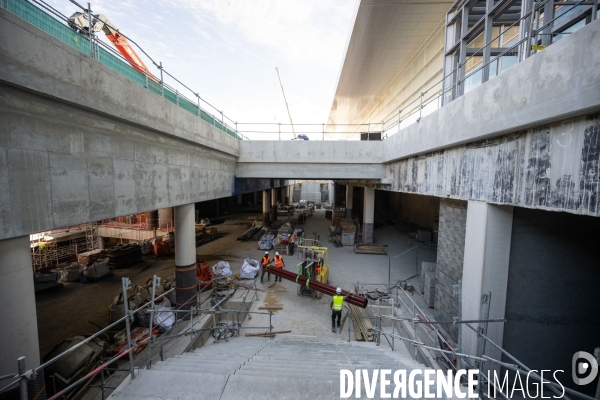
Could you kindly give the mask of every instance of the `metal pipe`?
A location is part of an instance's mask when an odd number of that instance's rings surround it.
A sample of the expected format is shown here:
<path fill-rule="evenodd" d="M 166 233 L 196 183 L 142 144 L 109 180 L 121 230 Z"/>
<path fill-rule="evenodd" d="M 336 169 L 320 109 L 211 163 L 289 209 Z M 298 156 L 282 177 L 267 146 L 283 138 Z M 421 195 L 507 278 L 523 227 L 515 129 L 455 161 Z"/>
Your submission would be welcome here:
<path fill-rule="evenodd" d="M 135 379 L 132 350 L 133 346 L 131 342 L 130 315 L 127 291 L 131 286 L 131 282 L 129 278 L 123 277 L 122 282 L 123 300 L 125 317 L 127 340 L 127 344 L 129 356 L 130 369 L 131 379 Z"/>
<path fill-rule="evenodd" d="M 25 356 L 22 356 L 18 358 L 18 372 L 19 376 L 21 376 L 19 383 L 19 392 L 20 400 L 28 400 L 27 381 L 23 376 L 26 372 Z"/>

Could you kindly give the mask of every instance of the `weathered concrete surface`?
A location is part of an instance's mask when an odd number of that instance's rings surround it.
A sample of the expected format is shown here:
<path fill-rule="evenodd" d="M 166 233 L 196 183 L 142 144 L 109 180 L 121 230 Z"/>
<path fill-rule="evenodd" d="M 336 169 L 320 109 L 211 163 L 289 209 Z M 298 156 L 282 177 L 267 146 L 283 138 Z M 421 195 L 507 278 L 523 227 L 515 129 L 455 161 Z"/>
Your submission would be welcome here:
<path fill-rule="evenodd" d="M 333 164 L 357 164 L 382 163 L 383 141 L 325 141 L 284 140 L 280 141 L 240 141 L 239 163 L 246 163 L 312 163 L 321 163 L 325 162 Z"/>
<path fill-rule="evenodd" d="M 352 164 L 334 163 L 329 164 L 325 158 L 324 162 L 298 163 L 284 163 L 278 164 L 271 162 L 260 163 L 256 162 L 249 162 L 237 163 L 236 172 L 236 177 L 241 178 L 267 178 L 300 179 L 327 180 L 334 179 L 384 179 L 386 171 L 384 164 L 378 163 L 363 164 L 357 163 Z"/>
<path fill-rule="evenodd" d="M 97 61 L 73 48 L 5 10 L 0 9 L 0 80 L 30 90 L 104 114 L 178 138 L 208 147 L 232 155 L 237 155 L 239 151 L 239 141 L 224 132 L 115 72 Z"/>
<path fill-rule="evenodd" d="M 236 177 L 247 178 L 275 178 L 298 179 L 379 179 L 384 178 L 385 171 L 382 167 L 382 157 L 383 141 L 289 141 L 244 141 L 240 143 L 240 152 L 236 172 Z"/>
<path fill-rule="evenodd" d="M 478 87 L 422 119 L 420 123 L 410 125 L 385 141 L 383 160 L 389 162 L 411 156 L 479 140 L 531 127 L 595 112 L 600 110 L 600 52 L 595 50 L 600 39 L 600 20 L 596 20 L 546 49 Z"/>
<path fill-rule="evenodd" d="M 577 213 L 596 216 L 600 215 L 600 114 L 593 114 L 538 127 L 492 139 L 472 143 L 391 163 L 387 172 L 393 181 L 391 190 L 462 199 L 486 201 L 492 203 Z"/>
<path fill-rule="evenodd" d="M 117 120 L 9 86 L 0 84 L 0 181 L 8 190 L 0 190 L 0 240 L 61 227 L 135 213 L 230 196 L 234 186 L 235 157 L 123 121 Z"/>

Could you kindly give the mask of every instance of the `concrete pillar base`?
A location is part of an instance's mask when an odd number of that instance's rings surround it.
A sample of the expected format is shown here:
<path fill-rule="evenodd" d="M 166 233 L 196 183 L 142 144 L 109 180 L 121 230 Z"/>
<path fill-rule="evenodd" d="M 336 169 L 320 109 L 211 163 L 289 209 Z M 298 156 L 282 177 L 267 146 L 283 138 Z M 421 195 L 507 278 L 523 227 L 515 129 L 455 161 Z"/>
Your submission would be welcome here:
<path fill-rule="evenodd" d="M 363 223 L 362 232 L 362 243 L 364 243 L 369 244 L 374 242 L 374 233 L 373 235 L 374 227 L 374 223 Z"/>

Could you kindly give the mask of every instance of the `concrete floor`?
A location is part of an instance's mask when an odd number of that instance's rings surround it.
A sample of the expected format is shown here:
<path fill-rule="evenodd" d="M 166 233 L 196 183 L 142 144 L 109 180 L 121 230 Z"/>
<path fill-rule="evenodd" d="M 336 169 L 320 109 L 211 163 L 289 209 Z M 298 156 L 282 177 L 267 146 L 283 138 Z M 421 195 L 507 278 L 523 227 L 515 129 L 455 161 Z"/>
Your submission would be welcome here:
<path fill-rule="evenodd" d="M 129 277 L 133 284 L 142 285 L 155 274 L 164 278 L 174 274 L 174 256 L 157 258 L 144 256 L 144 261 L 129 268 L 114 270 L 113 275 L 92 283 L 65 283 L 63 288 L 59 287 L 36 294 L 40 350 L 42 357 L 63 339 L 80 334 L 93 333 L 98 329 L 87 321 L 106 327 L 108 321 L 108 310 L 113 298 L 121 291 L 121 277 Z M 329 308 L 331 297 L 325 296 L 320 300 L 297 295 L 295 283 L 286 280 L 271 287 L 275 277 L 261 284 L 258 276 L 257 281 L 259 300 L 254 303 L 251 310 L 257 312 L 259 307 L 278 306 L 284 309 L 273 313 L 272 324 L 275 330 L 292 330 L 287 336 L 348 340 L 347 329 L 341 334 L 331 332 L 331 312 Z M 330 220 L 325 219 L 325 210 L 318 210 L 302 225 L 309 239 L 315 232 L 321 235 L 321 245 L 329 247 L 330 284 L 352 291 L 356 282 L 379 284 L 379 288 L 383 289 L 388 280 L 388 257 L 384 255 L 363 255 L 355 254 L 352 247 L 335 248 L 327 239 Z M 226 222 L 216 227 L 225 237 L 196 248 L 197 255 L 212 265 L 221 260 L 229 262 L 234 273 L 239 272 L 245 257 L 260 259 L 264 251 L 258 250 L 256 242 L 239 242 L 235 239 L 248 228 L 239 223 L 256 214 L 236 214 L 225 217 Z M 384 226 L 374 232 L 376 243 L 388 245 L 387 250 L 392 257 L 410 248 L 408 243 L 409 238 L 391 226 Z M 417 250 L 395 258 L 391 258 L 391 282 L 402 280 L 415 275 Z M 242 333 L 264 331 L 269 324 L 269 316 L 257 315 L 243 323 Z M 435 246 L 419 244 L 418 261 L 435 261 L 437 252 Z M 286 269 L 294 270 L 299 260 L 297 254 L 284 257 Z M 416 294 L 411 297 L 425 310 L 429 310 L 420 296 Z M 396 350 L 410 356 L 404 346 L 396 346 Z M 245 291 L 238 290 L 234 298 L 242 297 Z M 413 285 L 418 285 L 418 277 L 410 280 Z"/>

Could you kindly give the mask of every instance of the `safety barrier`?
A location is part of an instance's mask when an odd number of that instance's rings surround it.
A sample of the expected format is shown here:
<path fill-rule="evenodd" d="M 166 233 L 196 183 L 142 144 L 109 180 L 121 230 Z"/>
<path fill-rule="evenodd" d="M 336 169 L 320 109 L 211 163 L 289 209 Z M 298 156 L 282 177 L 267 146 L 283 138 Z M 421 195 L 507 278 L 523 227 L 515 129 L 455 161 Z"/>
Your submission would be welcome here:
<path fill-rule="evenodd" d="M 131 39 L 127 37 L 130 43 L 138 48 L 143 54 L 147 56 L 158 70 L 159 82 L 149 79 L 149 70 L 144 74 L 134 70 L 120 53 L 93 34 L 85 35 L 77 32 L 68 26 L 68 18 L 42 0 L 0 0 L 0 6 L 72 47 L 85 54 L 90 56 L 109 68 L 132 81 L 207 122 L 218 129 L 239 140 L 243 140 L 244 136 L 238 133 L 235 127 L 236 123 L 215 107 L 172 75 L 163 67 L 162 62 L 157 63 Z M 163 75 L 167 75 L 184 89 L 189 91 L 197 99 L 194 101 L 188 98 L 177 89 L 164 82 Z M 201 103 L 213 109 L 216 114 L 220 114 L 220 119 L 214 114 L 202 108 Z M 73 2 L 87 14 L 92 14 L 91 10 L 86 9 Z"/>
<path fill-rule="evenodd" d="M 255 329 L 264 330 L 267 337 L 273 338 L 272 312 L 249 311 L 252 302 L 257 295 L 257 289 L 255 285 L 247 290 L 243 297 L 243 309 L 227 309 L 220 307 L 227 298 L 226 296 L 208 308 L 201 307 L 211 296 L 201 299 L 202 292 L 198 293 L 193 301 L 186 305 L 195 304 L 188 309 L 182 309 L 183 306 L 173 310 L 159 310 L 156 306 L 159 301 L 176 289 L 174 288 L 156 296 L 156 289 L 160 284 L 160 279 L 155 274 L 152 280 L 152 296 L 149 302 L 133 310 L 129 310 L 128 300 L 123 302 L 124 310 L 124 316 L 70 348 L 37 367 L 25 370 L 25 357 L 21 357 L 17 360 L 18 368 L 17 373 L 0 376 L 0 380 L 14 380 L 0 389 L 0 395 L 14 389 L 19 385 L 19 394 L 21 399 L 28 399 L 27 382 L 36 379 L 45 368 L 72 353 L 83 345 L 92 341 L 123 322 L 125 322 L 126 338 L 126 343 L 121 351 L 63 389 L 51 396 L 47 400 L 55 400 L 68 393 L 86 381 L 93 378 L 100 373 L 102 374 L 101 384 L 96 386 L 101 388 L 104 400 L 104 389 L 108 387 L 103 375 L 107 371 L 129 371 L 131 379 L 135 379 L 135 367 L 133 361 L 133 355 L 139 347 L 146 346 L 146 368 L 150 369 L 152 364 L 151 353 L 152 347 L 158 343 L 184 336 L 191 336 L 208 331 L 212 333 L 216 341 L 225 340 L 238 334 L 240 329 Z M 177 314 L 176 321 L 181 322 L 189 318 L 190 326 L 176 335 L 166 336 L 158 338 L 152 332 L 154 315 L 161 312 Z M 148 338 L 138 342 L 133 340 L 131 334 L 131 325 L 134 315 L 144 310 L 150 315 L 148 332 Z M 240 314 L 246 314 L 250 320 L 254 314 L 269 315 L 269 326 L 241 327 Z M 193 317 L 211 315 L 213 322 L 213 327 L 197 329 L 193 328 L 200 320 Z M 129 358 L 128 369 L 110 368 L 113 363 L 126 356 Z M 132 287 L 129 278 L 123 277 L 122 282 L 123 299 L 128 299 L 128 290 Z M 215 315 L 226 314 L 226 322 L 218 324 Z M 246 303 L 248 295 L 254 289 L 254 293 L 249 304 Z M 163 361 L 163 353 L 161 344 L 160 353 L 161 361 Z M 218 277 L 212 281 L 218 281 Z"/>

